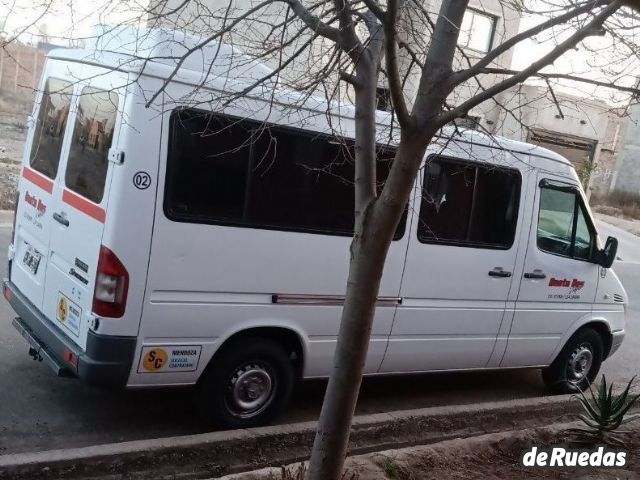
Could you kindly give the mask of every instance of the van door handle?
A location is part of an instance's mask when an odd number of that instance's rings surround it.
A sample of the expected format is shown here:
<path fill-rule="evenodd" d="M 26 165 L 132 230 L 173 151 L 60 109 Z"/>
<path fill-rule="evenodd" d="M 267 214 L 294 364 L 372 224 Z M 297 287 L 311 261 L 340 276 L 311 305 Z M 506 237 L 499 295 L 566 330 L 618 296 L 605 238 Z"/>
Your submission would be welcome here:
<path fill-rule="evenodd" d="M 59 213 L 55 212 L 53 214 L 54 221 L 55 220 L 66 227 L 70 226 L 69 225 L 69 221 L 66 217 Z"/>
<path fill-rule="evenodd" d="M 524 273 L 524 278 L 529 279 L 545 279 L 546 275 L 540 270 L 535 270 L 532 272 L 528 272 Z"/>
<path fill-rule="evenodd" d="M 488 275 L 492 277 L 499 277 L 504 278 L 511 277 L 512 273 L 508 271 L 504 271 L 501 267 L 497 267 L 492 270 L 488 272 Z"/>

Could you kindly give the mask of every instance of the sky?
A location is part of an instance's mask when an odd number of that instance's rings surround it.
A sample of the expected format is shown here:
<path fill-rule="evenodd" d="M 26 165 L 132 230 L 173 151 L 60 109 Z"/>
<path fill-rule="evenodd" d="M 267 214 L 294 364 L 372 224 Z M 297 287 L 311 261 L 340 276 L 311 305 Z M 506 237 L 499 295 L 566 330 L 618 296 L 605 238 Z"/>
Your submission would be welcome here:
<path fill-rule="evenodd" d="M 584 78 L 602 81 L 611 81 L 610 76 L 600 68 L 594 67 L 601 65 L 606 67 L 608 58 L 613 58 L 611 37 L 590 37 L 575 49 L 567 52 L 549 67 L 542 70 L 543 72 L 558 73 L 565 73 Z M 557 81 L 559 91 L 582 97 L 595 97 L 615 105 L 628 102 L 628 94 L 580 83 L 564 81 Z M 539 41 L 528 39 L 520 43 L 514 51 L 512 67 L 515 71 L 528 67 L 532 60 L 540 58 L 554 46 L 555 42 L 547 40 L 542 36 Z M 640 75 L 640 67 L 636 60 L 628 59 L 628 75 L 616 82 L 629 87 L 634 87 Z M 521 32 L 533 27 L 547 19 L 543 17 L 533 15 L 522 18 L 519 29 Z"/>

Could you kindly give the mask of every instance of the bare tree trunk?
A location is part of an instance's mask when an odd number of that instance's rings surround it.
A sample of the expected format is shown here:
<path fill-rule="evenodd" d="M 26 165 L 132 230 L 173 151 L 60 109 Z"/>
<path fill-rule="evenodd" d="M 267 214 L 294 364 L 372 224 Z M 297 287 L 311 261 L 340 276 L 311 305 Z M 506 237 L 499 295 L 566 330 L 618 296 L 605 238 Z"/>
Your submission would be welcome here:
<path fill-rule="evenodd" d="M 405 168 L 395 169 L 395 179 L 390 177 L 386 183 L 395 184 L 393 188 L 386 188 L 380 198 L 371 200 L 362 212 L 351 247 L 351 257 L 346 296 L 331 376 L 325 396 L 314 443 L 307 480 L 340 480 L 348 445 L 351 424 L 356 405 L 366 359 L 378 292 L 388 250 L 408 200 L 419 163 L 414 161 Z M 407 141 L 400 144 L 396 158 L 414 159 L 422 156 L 424 149 L 419 142 Z"/>
<path fill-rule="evenodd" d="M 340 478 L 347 448 L 351 423 L 357 400 L 367 353 L 376 300 L 389 242 L 371 235 L 369 231 L 374 228 L 365 226 L 362 233 L 366 238 L 354 239 L 351 249 L 352 253 L 346 297 L 335 355 L 333 369 L 325 396 L 314 443 L 308 476 L 309 480 L 336 480 Z"/>
<path fill-rule="evenodd" d="M 308 480 L 327 480 L 340 478 L 347 447 L 351 422 L 355 408 L 368 349 L 370 333 L 386 254 L 393 232 L 379 232 L 380 236 L 371 235 L 371 220 L 376 198 L 375 181 L 376 177 L 375 100 L 378 63 L 370 58 L 362 58 L 356 68 L 356 77 L 353 83 L 356 90 L 355 115 L 355 231 L 350 250 L 351 255 L 345 302 L 342 313 L 339 335 L 333 362 L 333 368 L 325 396 L 314 443 L 308 476 Z"/>

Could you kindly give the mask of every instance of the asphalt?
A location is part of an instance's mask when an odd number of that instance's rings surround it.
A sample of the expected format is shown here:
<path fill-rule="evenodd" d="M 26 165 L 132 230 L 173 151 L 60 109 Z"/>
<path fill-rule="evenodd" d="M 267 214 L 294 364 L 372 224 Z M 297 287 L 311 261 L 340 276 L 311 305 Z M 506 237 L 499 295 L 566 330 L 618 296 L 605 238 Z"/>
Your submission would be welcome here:
<path fill-rule="evenodd" d="M 203 433 L 208 430 L 199 423 L 189 399 L 189 391 L 182 389 L 113 392 L 87 385 L 73 379 L 55 377 L 45 364 L 34 362 L 27 354 L 26 344 L 11 326 L 14 311 L 0 298 L 0 454 L 56 449 L 152 438 Z M 504 371 L 477 373 L 446 373 L 364 379 L 357 414 L 369 414 L 398 410 L 537 397 L 546 395 L 538 371 Z M 611 381 L 624 382 L 637 373 L 640 357 L 640 240 L 627 232 L 611 230 L 620 240 L 619 256 L 623 259 L 615 265 L 631 299 L 627 338 L 618 353 L 605 363 L 603 370 Z M 302 382 L 295 394 L 293 404 L 280 422 L 286 423 L 315 420 L 320 410 L 325 381 Z M 11 228 L 0 225 L 0 253 L 7 250 Z M 0 277 L 6 274 L 5 262 L 0 260 Z"/>

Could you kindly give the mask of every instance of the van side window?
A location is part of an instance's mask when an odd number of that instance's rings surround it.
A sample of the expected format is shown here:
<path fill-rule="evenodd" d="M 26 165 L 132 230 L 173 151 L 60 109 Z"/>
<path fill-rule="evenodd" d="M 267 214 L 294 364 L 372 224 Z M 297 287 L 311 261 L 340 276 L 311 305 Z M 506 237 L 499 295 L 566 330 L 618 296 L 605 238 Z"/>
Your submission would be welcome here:
<path fill-rule="evenodd" d="M 430 157 L 425 167 L 424 178 L 418 228 L 418 238 L 422 243 L 451 245 L 465 247 L 509 249 L 513 244 L 517 222 L 521 183 L 521 176 L 517 170 L 439 157 Z"/>
<path fill-rule="evenodd" d="M 541 187 L 537 235 L 537 245 L 542 250 L 557 255 L 589 261 L 592 257 L 593 250 L 595 243 L 595 236 L 589 224 L 579 195 L 569 187 Z"/>
<path fill-rule="evenodd" d="M 54 78 L 48 78 L 45 83 L 43 94 L 35 127 L 30 155 L 30 166 L 41 173 L 52 179 L 56 178 L 62 146 L 73 90 L 72 83 Z"/>
<path fill-rule="evenodd" d="M 113 92 L 98 89 L 91 87 L 85 87 L 80 97 L 65 176 L 65 183 L 68 188 L 88 199 L 96 203 L 101 203 L 103 195 L 108 167 L 108 152 L 111 146 L 116 118 L 118 102 L 118 95 Z"/>
<path fill-rule="evenodd" d="M 177 221 L 226 225 L 336 235 L 352 235 L 354 226 L 354 170 L 352 146 L 346 141 L 329 136 L 189 109 L 178 109 L 171 114 L 164 209 L 168 218 Z M 395 151 L 388 147 L 380 147 L 378 158 L 378 176 L 383 181 L 388 174 Z M 396 239 L 402 236 L 406 221 L 406 214 L 396 233 Z"/>

